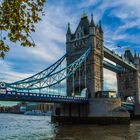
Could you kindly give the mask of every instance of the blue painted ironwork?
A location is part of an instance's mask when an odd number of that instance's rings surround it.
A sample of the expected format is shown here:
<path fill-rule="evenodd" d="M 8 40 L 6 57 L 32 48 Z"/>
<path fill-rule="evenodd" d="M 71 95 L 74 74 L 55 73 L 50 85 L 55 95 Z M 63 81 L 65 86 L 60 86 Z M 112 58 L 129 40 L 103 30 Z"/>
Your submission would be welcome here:
<path fill-rule="evenodd" d="M 88 101 L 88 99 L 83 97 L 72 97 L 57 95 L 54 93 L 53 95 L 48 93 L 44 94 L 40 92 L 38 93 L 34 92 L 33 91 L 50 88 L 51 87 L 53 87 L 57 84 L 73 75 L 74 75 L 75 71 L 77 71 L 81 66 L 83 62 L 85 62 L 89 55 L 91 51 L 91 48 L 89 48 L 80 58 L 76 60 L 72 63 L 66 67 L 61 69 L 62 70 L 58 70 L 58 68 L 62 63 L 66 57 L 66 55 L 65 55 L 62 57 L 56 62 L 48 68 L 28 78 L 12 83 L 0 83 L 0 100 L 4 100 L 23 101 L 27 101 L 46 102 L 58 102 L 83 103 L 87 103 Z M 113 52 L 106 48 L 104 48 L 104 52 L 108 53 L 114 57 L 115 58 L 119 60 L 123 63 L 124 63 L 130 67 L 134 70 L 136 70 L 136 68 L 134 65 L 130 64 L 125 60 L 124 60 L 119 56 L 113 53 Z M 120 67 L 114 65 L 106 61 L 103 62 L 105 68 L 112 70 L 116 72 L 121 72 L 123 69 Z M 123 103 L 122 106 L 127 107 L 130 109 L 134 109 L 133 105 Z M 31 91 L 33 92 L 29 92 L 30 91 Z"/>
<path fill-rule="evenodd" d="M 55 72 L 55 70 L 59 67 L 66 57 L 66 54 L 63 56 L 53 64 L 49 67 L 42 71 L 32 76 L 22 80 L 14 82 L 15 83 L 6 83 L 6 85 L 17 85 L 24 84 L 28 87 L 34 86 L 33 85 L 38 83 L 44 78 L 45 78 L 50 75 L 54 72 Z"/>
<path fill-rule="evenodd" d="M 32 85 L 32 80 L 29 80 L 29 81 L 25 79 L 26 80 L 22 80 L 14 83 L 9 83 L 11 84 L 6 83 L 6 88 L 11 88 L 13 91 L 13 89 L 20 90 L 37 90 L 51 87 L 57 84 L 71 76 L 81 65 L 87 58 L 90 52 L 91 52 L 91 48 L 89 48 L 81 57 L 72 63 L 68 66 L 58 71 L 47 74 L 47 77 L 46 75 L 38 78 L 36 80 L 35 79 L 33 84 Z M 59 64 L 61 62 L 60 60 Z"/>
<path fill-rule="evenodd" d="M 9 91 L 8 91 L 5 89 L 3 89 L 3 92 L 0 92 L 0 100 L 5 101 L 21 101 L 36 102 L 48 102 L 59 103 L 57 102 L 62 103 L 79 103 L 81 104 L 88 103 L 88 98 L 82 97 L 75 97 L 63 96 L 59 95 L 43 94 L 33 93 L 25 92 Z"/>
<path fill-rule="evenodd" d="M 133 111 L 134 109 L 134 103 L 132 103 L 122 102 L 122 107 L 126 108 L 128 111 Z"/>

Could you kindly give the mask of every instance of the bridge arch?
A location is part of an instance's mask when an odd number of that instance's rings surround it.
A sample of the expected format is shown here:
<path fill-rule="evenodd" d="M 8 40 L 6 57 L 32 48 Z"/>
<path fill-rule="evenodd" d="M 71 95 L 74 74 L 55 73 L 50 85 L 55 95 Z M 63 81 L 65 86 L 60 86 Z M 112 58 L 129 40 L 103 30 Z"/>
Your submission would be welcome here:
<path fill-rule="evenodd" d="M 88 86 L 86 86 L 83 84 L 79 85 L 75 85 L 75 87 L 73 95 L 78 96 L 82 96 L 83 93 L 85 98 L 86 96 L 87 98 L 91 97 L 90 87 Z"/>

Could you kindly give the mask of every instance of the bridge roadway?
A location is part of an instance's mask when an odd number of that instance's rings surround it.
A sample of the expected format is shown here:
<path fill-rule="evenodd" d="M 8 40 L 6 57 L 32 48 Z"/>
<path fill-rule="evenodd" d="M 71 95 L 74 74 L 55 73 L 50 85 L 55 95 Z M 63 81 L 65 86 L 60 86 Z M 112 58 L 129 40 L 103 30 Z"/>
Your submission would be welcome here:
<path fill-rule="evenodd" d="M 137 69 L 134 64 L 130 63 L 126 60 L 121 57 L 113 51 L 109 50 L 108 48 L 104 47 L 104 57 L 114 62 L 124 68 L 132 71 L 136 71 Z"/>
<path fill-rule="evenodd" d="M 56 103 L 76 103 L 83 104 L 88 103 L 88 98 L 82 97 L 74 97 L 58 95 L 44 94 L 40 93 L 42 94 L 36 93 L 21 92 L 11 91 L 7 91 L 4 93 L 5 92 L 0 92 L 0 101 L 19 101 L 34 102 L 41 102 Z"/>
<path fill-rule="evenodd" d="M 46 94 L 32 93 L 23 92 L 11 91 L 7 91 L 4 93 L 5 92 L 0 92 L 0 101 L 18 101 L 33 102 L 37 102 L 54 103 L 63 103 L 80 104 L 85 104 L 89 103 L 89 99 L 84 97 L 78 97 L 57 95 Z M 128 110 L 129 111 L 133 111 L 134 109 L 134 103 L 132 103 L 122 102 L 122 106 Z"/>

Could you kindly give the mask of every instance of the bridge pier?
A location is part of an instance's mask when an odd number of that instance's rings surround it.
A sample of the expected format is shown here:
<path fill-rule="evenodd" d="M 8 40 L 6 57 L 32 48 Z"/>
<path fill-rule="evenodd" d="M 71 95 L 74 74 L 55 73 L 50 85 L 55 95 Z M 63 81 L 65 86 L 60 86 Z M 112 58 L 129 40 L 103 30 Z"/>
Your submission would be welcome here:
<path fill-rule="evenodd" d="M 130 122 L 130 115 L 125 109 L 121 107 L 121 99 L 117 98 L 92 98 L 94 99 L 90 99 L 88 104 L 72 104 L 66 103 L 56 104 L 54 105 L 54 109 L 52 119 L 53 122 L 66 123 L 70 123 L 68 122 L 75 123 L 85 123 L 89 124 L 93 123 L 100 124 L 129 124 Z"/>
<path fill-rule="evenodd" d="M 135 119 L 136 118 L 140 118 L 140 74 L 138 71 L 137 73 L 137 85 L 136 83 L 137 91 L 135 97 L 135 101 L 134 114 Z"/>
<path fill-rule="evenodd" d="M 57 103 L 59 104 L 54 104 L 53 114 L 52 117 L 52 121 L 55 122 L 60 122 L 58 123 L 64 122 L 68 122 L 81 123 L 83 120 L 83 123 L 86 117 L 87 119 L 88 111 L 88 104 L 84 104 L 70 103 L 60 103 L 62 104 Z"/>
<path fill-rule="evenodd" d="M 139 117 L 140 119 L 140 75 L 139 71 L 131 71 L 133 72 L 128 71 L 128 72 L 117 74 L 118 88 L 118 92 L 120 95 L 123 101 L 124 99 L 124 102 L 126 98 L 130 96 L 133 96 L 135 101 L 134 113 L 133 116 L 138 118 Z"/>

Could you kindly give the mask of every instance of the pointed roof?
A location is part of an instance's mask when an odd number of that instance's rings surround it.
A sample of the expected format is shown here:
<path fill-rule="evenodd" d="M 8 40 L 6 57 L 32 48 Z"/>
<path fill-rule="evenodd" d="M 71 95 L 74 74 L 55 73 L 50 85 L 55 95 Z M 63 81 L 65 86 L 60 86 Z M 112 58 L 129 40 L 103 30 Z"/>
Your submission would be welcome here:
<path fill-rule="evenodd" d="M 78 26 L 75 32 L 76 33 L 80 26 L 81 29 L 85 29 L 84 30 L 85 35 L 89 34 L 89 22 L 88 18 L 86 14 L 83 14 L 81 18 Z"/>
<path fill-rule="evenodd" d="M 99 22 L 99 29 L 102 33 L 103 32 L 101 23 L 101 19 Z"/>
<path fill-rule="evenodd" d="M 134 53 L 134 58 L 137 58 L 136 49 Z"/>
<path fill-rule="evenodd" d="M 79 25 L 81 27 L 88 27 L 89 25 L 89 21 L 87 15 L 83 16 L 82 15 Z"/>
<path fill-rule="evenodd" d="M 68 25 L 67 34 L 71 34 L 70 23 L 68 23 Z"/>
<path fill-rule="evenodd" d="M 129 60 L 129 61 L 133 63 L 134 61 L 133 55 L 132 54 L 129 48 L 126 48 L 124 55 L 125 58 Z"/>
<path fill-rule="evenodd" d="M 93 14 L 91 14 L 91 18 L 90 27 L 94 27 L 95 26 L 93 18 Z"/>

